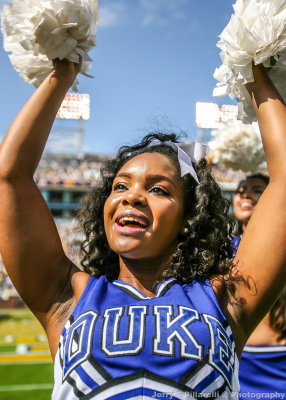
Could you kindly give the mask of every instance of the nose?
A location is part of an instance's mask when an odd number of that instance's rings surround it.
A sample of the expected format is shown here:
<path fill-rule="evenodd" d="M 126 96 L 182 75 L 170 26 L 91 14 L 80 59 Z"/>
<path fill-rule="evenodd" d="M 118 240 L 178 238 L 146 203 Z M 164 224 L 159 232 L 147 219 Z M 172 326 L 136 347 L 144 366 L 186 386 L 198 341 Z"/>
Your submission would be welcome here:
<path fill-rule="evenodd" d="M 127 190 L 124 194 L 121 201 L 122 203 L 122 205 L 126 206 L 130 205 L 131 206 L 139 206 L 143 207 L 146 206 L 147 202 L 145 197 L 141 194 L 139 192 L 135 191 Z"/>
<path fill-rule="evenodd" d="M 248 190 L 244 190 L 241 194 L 240 197 L 243 198 L 251 198 L 250 194 Z"/>

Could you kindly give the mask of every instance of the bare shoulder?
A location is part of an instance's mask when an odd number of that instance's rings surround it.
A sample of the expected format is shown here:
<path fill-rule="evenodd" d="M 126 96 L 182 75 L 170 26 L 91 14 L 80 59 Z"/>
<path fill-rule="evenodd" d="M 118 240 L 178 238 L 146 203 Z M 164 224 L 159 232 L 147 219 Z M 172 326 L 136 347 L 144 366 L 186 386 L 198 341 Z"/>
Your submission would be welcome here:
<path fill-rule="evenodd" d="M 78 301 L 82 295 L 91 276 L 87 273 L 80 270 L 76 267 L 75 266 L 72 272 L 71 281 L 71 285 L 73 289 L 74 295 L 77 303 Z"/>

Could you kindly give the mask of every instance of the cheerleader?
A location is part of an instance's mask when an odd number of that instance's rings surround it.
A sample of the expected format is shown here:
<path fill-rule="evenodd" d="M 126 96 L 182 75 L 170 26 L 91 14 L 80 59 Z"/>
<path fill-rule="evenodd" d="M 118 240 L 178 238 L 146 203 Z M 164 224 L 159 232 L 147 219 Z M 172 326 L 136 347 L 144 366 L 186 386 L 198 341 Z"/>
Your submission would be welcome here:
<path fill-rule="evenodd" d="M 42 324 L 47 334 L 55 367 L 54 400 L 161 398 L 190 399 L 201 396 L 231 398 L 238 395 L 238 359 L 251 333 L 268 311 L 285 285 L 286 239 L 286 130 L 286 107 L 262 67 L 253 67 L 254 82 L 248 85 L 261 130 L 271 181 L 263 193 L 245 230 L 233 262 L 230 235 L 231 224 L 227 214 L 228 207 L 206 165 L 204 145 L 187 142 L 181 143 L 175 135 L 150 134 L 136 145 L 122 147 L 114 159 L 104 166 L 98 188 L 92 189 L 84 202 L 80 217 L 86 236 L 83 246 L 83 271 L 65 256 L 51 213 L 34 182 L 33 177 L 59 106 L 80 69 L 80 65 L 66 60 L 57 62 L 54 69 L 31 97 L 13 122 L 0 147 L 0 250 L 7 270 L 18 292 Z"/>

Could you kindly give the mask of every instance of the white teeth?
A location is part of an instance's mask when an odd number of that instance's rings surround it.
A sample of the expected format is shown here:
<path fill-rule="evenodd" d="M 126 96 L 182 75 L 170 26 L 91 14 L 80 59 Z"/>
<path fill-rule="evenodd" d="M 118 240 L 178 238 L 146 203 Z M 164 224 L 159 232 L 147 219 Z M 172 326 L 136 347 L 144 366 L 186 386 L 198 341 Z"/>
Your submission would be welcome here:
<path fill-rule="evenodd" d="M 240 206 L 244 207 L 244 206 L 248 207 L 252 207 L 252 204 L 248 202 L 244 202 L 240 204 L 242 205 Z"/>
<path fill-rule="evenodd" d="M 128 221 L 134 221 L 138 222 L 138 221 L 131 217 L 125 217 L 121 218 L 121 220 Z"/>
<path fill-rule="evenodd" d="M 122 223 L 123 221 L 128 222 L 135 222 L 141 224 L 139 225 L 143 225 L 142 222 L 135 218 L 126 216 L 127 217 L 124 217 L 120 218 L 119 223 L 123 224 Z"/>

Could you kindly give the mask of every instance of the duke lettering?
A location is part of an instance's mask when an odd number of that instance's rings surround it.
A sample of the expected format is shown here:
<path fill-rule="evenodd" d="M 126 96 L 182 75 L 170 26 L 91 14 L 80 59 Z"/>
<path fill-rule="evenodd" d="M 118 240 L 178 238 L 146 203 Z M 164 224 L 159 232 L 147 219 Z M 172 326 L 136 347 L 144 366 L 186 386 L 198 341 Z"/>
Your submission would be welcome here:
<path fill-rule="evenodd" d="M 147 311 L 147 306 L 130 306 L 127 310 L 128 316 L 123 317 L 124 307 L 113 308 L 105 310 L 103 318 L 102 349 L 107 356 L 117 356 L 138 354 L 143 349 L 143 337 L 145 330 L 145 318 Z M 123 318 L 127 319 L 128 330 L 127 339 L 119 339 L 120 325 Z"/>
<path fill-rule="evenodd" d="M 178 315 L 174 318 L 174 311 L 172 306 L 155 306 L 153 311 L 156 318 L 156 326 L 155 330 L 156 334 L 154 341 L 154 354 L 174 356 L 175 355 L 174 348 L 174 341 L 178 340 L 180 344 L 180 357 L 199 359 L 201 358 L 202 350 L 202 346 L 200 346 L 188 328 L 188 325 L 195 320 L 199 320 L 198 312 L 196 310 L 186 307 L 180 306 L 178 307 L 179 311 Z"/>
<path fill-rule="evenodd" d="M 108 357 L 136 356 L 142 352 L 146 346 L 151 346 L 147 353 L 168 357 L 178 357 L 200 360 L 207 354 L 208 362 L 224 376 L 229 385 L 233 374 L 234 356 L 234 346 L 223 326 L 215 317 L 205 314 L 200 314 L 194 309 L 179 305 L 177 309 L 170 305 L 157 305 L 152 308 L 147 305 L 136 305 L 126 307 L 122 306 L 104 310 L 101 319 L 97 313 L 89 311 L 79 316 L 73 323 L 68 330 L 63 350 L 64 378 L 78 365 L 87 359 L 91 353 L 94 338 L 99 342 L 99 337 L 94 337 L 94 329 L 100 324 L 97 330 L 97 336 L 101 326 L 101 351 Z M 192 332 L 191 327 L 195 320 L 207 325 L 210 337 L 209 348 L 205 349 Z M 148 329 L 148 343 L 144 340 Z M 177 348 L 179 353 L 175 354 Z M 148 317 L 148 324 L 145 322 Z"/>

